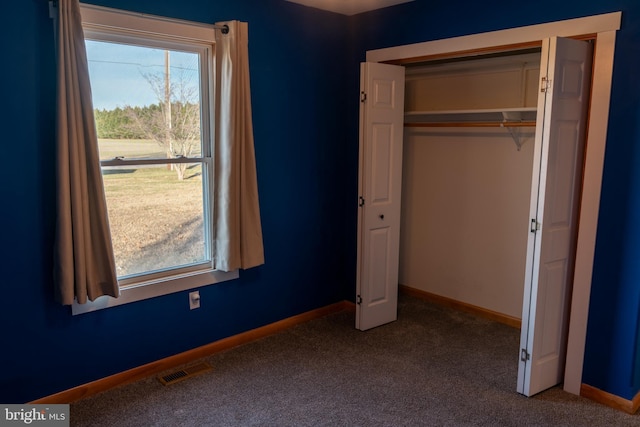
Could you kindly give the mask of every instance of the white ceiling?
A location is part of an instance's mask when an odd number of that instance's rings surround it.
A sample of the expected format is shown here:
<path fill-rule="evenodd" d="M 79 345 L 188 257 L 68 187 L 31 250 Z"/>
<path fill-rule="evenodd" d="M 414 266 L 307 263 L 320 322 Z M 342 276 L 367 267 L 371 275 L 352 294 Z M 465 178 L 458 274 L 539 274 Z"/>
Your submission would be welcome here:
<path fill-rule="evenodd" d="M 346 15 L 353 15 L 372 10 L 386 7 L 402 3 L 413 1 L 414 0 L 286 0 L 288 1 L 315 8 L 322 9 Z"/>

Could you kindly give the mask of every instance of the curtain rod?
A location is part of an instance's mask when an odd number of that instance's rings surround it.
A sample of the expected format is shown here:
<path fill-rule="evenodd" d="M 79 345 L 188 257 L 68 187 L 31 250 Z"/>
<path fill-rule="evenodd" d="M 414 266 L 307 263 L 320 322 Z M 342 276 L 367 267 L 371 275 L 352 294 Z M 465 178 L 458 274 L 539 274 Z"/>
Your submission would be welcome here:
<path fill-rule="evenodd" d="M 49 5 L 50 14 L 50 18 L 54 18 L 55 14 L 53 8 L 57 8 L 58 2 L 58 0 L 45 0 Z M 215 29 L 220 30 L 221 30 L 222 34 L 228 34 L 230 29 L 228 25 L 226 24 L 221 25 L 215 24 L 211 26 Z"/>

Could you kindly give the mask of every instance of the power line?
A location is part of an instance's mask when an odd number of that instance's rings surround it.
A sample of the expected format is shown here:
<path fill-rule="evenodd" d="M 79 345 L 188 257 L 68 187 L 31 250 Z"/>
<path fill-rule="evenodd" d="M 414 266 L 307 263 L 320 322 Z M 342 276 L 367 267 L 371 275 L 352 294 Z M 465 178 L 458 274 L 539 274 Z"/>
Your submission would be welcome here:
<path fill-rule="evenodd" d="M 138 66 L 143 68 L 160 67 L 164 67 L 164 64 L 145 64 L 132 62 L 116 61 L 111 61 L 91 59 L 87 62 L 102 63 L 112 64 L 127 65 L 131 65 Z M 194 68 L 183 67 L 177 66 L 172 65 L 171 68 L 182 70 L 193 71 L 198 71 L 198 69 Z"/>

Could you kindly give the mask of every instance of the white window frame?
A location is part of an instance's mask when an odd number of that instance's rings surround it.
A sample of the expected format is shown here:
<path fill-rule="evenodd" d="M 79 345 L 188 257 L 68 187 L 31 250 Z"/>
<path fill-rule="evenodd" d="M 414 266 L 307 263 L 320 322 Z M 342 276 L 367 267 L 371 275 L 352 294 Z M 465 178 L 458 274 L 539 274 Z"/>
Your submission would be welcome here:
<path fill-rule="evenodd" d="M 90 5 L 80 4 L 84 31 L 87 38 L 109 41 L 136 38 L 147 41 L 152 40 L 170 48 L 180 44 L 197 45 L 208 52 L 206 68 L 209 78 L 203 75 L 202 79 L 208 80 L 202 87 L 207 92 L 208 104 L 204 109 L 204 121 L 209 123 L 203 125 L 203 132 L 209 147 L 203 147 L 203 151 L 213 151 L 214 128 L 218 115 L 215 106 L 215 54 L 215 29 L 213 25 L 197 23 L 118 10 Z M 192 269 L 181 268 L 174 272 L 168 272 L 131 285 L 129 280 L 120 281 L 120 296 L 116 298 L 104 296 L 85 304 L 72 304 L 72 313 L 76 315 L 168 294 L 231 280 L 239 277 L 238 271 L 225 272 L 216 270 L 212 265 Z M 213 210 L 213 197 L 209 197 L 209 213 L 205 212 L 205 220 L 209 220 Z M 208 167 L 212 178 L 213 164 Z"/>

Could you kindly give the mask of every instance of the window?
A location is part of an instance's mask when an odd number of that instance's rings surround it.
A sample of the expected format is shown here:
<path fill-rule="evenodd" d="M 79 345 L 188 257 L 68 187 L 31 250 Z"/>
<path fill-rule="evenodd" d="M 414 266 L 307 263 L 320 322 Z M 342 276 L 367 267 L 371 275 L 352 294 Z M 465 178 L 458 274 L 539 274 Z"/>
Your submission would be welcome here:
<path fill-rule="evenodd" d="M 215 121 L 214 100 L 215 43 L 213 26 L 139 15 L 91 6 L 82 6 L 82 13 L 102 172 L 121 296 L 116 299 L 104 297 L 94 302 L 72 307 L 75 314 L 239 277 L 237 272 L 227 273 L 216 271 L 213 266 L 211 217 L 213 212 L 212 181 L 213 125 Z"/>

